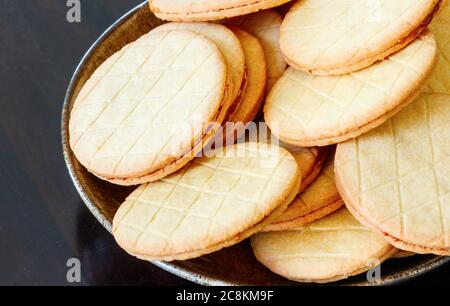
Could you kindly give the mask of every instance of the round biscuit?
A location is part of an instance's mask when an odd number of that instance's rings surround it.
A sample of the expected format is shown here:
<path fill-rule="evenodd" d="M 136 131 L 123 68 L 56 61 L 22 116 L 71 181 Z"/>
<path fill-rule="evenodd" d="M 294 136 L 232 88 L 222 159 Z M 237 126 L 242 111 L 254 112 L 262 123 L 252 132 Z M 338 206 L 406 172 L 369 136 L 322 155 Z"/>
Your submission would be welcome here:
<path fill-rule="evenodd" d="M 262 264 L 275 273 L 294 281 L 305 282 L 325 283 L 340 280 L 366 271 L 379 264 L 398 251 L 386 242 L 382 237 L 370 231 L 355 220 L 345 207 L 328 216 L 302 227 L 280 232 L 258 233 L 251 238 L 251 243 L 255 256 Z"/>
<path fill-rule="evenodd" d="M 415 99 L 421 89 L 425 84 L 433 68 L 437 54 L 436 44 L 432 33 L 428 30 L 423 32 L 421 36 L 407 47 L 387 59 L 368 68 L 351 74 L 338 76 L 314 76 L 289 67 L 271 91 L 266 100 L 264 111 L 265 120 L 275 135 L 287 143 L 299 146 L 324 146 L 344 141 L 353 138 L 378 126 Z"/>
<path fill-rule="evenodd" d="M 336 153 L 335 164 L 336 182 L 338 189 L 348 208 L 359 221 L 385 237 L 392 244 L 400 249 L 417 253 L 432 253 L 442 255 L 450 255 L 450 198 L 447 194 L 450 190 L 450 122 L 448 118 L 450 111 L 450 96 L 441 94 L 426 94 L 417 100 L 381 126 L 357 138 L 338 145 Z"/>
<path fill-rule="evenodd" d="M 227 70 L 224 58 L 217 47 L 203 36 L 187 31 L 162 31 L 148 33 L 119 51 L 100 65 L 83 87 L 77 97 L 72 110 L 69 123 L 70 145 L 77 159 L 91 172 L 101 177 L 118 179 L 143 176 L 166 167 L 175 161 L 183 161 L 184 164 L 196 155 L 186 156 L 186 152 L 191 152 L 194 143 L 201 144 L 209 138 L 207 127 L 215 120 L 224 109 L 223 100 L 226 88 Z"/>
<path fill-rule="evenodd" d="M 181 170 L 159 181 L 139 186 L 120 207 L 113 220 L 113 234 L 119 245 L 132 255 L 145 259 L 171 261 L 188 259 L 210 253 L 242 241 L 279 216 L 296 194 L 300 183 L 297 165 L 292 155 L 281 147 L 258 143 L 241 143 L 224 148 L 209 157 L 197 158 Z"/>

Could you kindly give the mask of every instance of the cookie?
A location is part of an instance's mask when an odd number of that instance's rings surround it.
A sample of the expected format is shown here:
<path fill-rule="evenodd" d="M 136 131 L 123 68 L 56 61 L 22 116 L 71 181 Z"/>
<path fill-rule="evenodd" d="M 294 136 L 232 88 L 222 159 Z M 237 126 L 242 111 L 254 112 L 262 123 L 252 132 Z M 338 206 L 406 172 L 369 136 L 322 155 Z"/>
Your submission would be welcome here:
<path fill-rule="evenodd" d="M 276 8 L 276 11 L 284 18 L 289 11 L 296 2 L 297 1 L 291 1 Z"/>
<path fill-rule="evenodd" d="M 382 237 L 370 231 L 355 220 L 346 208 L 342 208 L 332 214 L 308 225 L 290 230 L 281 232 L 258 233 L 251 238 L 251 243 L 255 256 L 262 264 L 275 273 L 294 281 L 324 283 L 340 280 L 369 270 L 394 254 L 397 250 L 386 242 Z"/>
<path fill-rule="evenodd" d="M 448 114 L 450 113 L 450 95 L 429 94 L 423 96 L 378 128 L 358 138 L 338 145 L 335 160 L 336 181 L 338 189 L 348 208 L 359 221 L 384 236 L 386 240 L 400 249 L 417 253 L 432 253 L 442 255 L 450 255 L 450 178 L 449 174 L 450 156 L 450 122 Z"/>
<path fill-rule="evenodd" d="M 242 143 L 224 148 L 222 153 L 213 156 L 196 159 L 178 172 L 159 181 L 142 185 L 133 192 L 120 207 L 113 220 L 113 234 L 119 245 L 129 253 L 142 259 L 168 261 L 189 259 L 213 252 L 242 241 L 272 221 L 283 211 L 296 195 L 300 183 L 296 161 L 292 155 L 282 148 L 259 143 Z"/>
<path fill-rule="evenodd" d="M 440 0 L 405 0 L 401 1 L 383 0 L 378 1 L 366 0 L 337 0 L 331 2 L 327 0 L 303 0 L 297 2 L 290 10 L 283 21 L 280 31 L 280 48 L 290 66 L 306 72 L 318 75 L 342 75 L 360 70 L 388 57 L 403 48 L 416 39 L 431 21 L 438 9 Z"/>
<path fill-rule="evenodd" d="M 322 171 L 317 179 L 313 181 L 311 185 L 298 195 L 278 219 L 271 224 L 265 227 L 263 231 L 281 231 L 299 227 L 320 219 L 332 213 L 338 209 L 344 204 L 337 190 L 335 183 L 333 164 L 333 155 L 327 161 Z"/>
<path fill-rule="evenodd" d="M 239 137 L 245 130 L 246 124 L 252 121 L 260 110 L 264 98 L 267 75 L 267 70 L 264 53 L 262 47 L 257 38 L 242 30 L 236 27 L 230 27 L 240 41 L 244 51 L 247 70 L 246 82 L 245 89 L 241 92 L 240 102 L 235 110 L 226 120 L 234 125 L 232 126 L 227 126 L 231 129 L 226 129 L 225 136 L 228 131 L 230 137 L 233 137 L 233 140 Z"/>
<path fill-rule="evenodd" d="M 258 38 L 263 48 L 266 57 L 268 73 L 267 92 L 272 88 L 275 83 L 282 75 L 286 69 L 287 64 L 282 55 L 279 46 L 279 35 L 282 18 L 275 10 L 267 10 L 249 15 L 233 18 L 226 21 L 226 24 L 230 24 L 235 25 L 243 29 Z"/>
<path fill-rule="evenodd" d="M 230 97 L 231 103 L 238 100 L 239 93 L 244 90 L 245 62 L 245 55 L 241 43 L 234 33 L 225 26 L 218 24 L 206 22 L 174 22 L 163 24 L 152 31 L 181 30 L 191 31 L 204 36 L 216 44 L 219 49 L 222 53 L 227 63 L 232 82 L 232 88 Z"/>
<path fill-rule="evenodd" d="M 264 112 L 265 119 L 274 134 L 284 141 L 299 146 L 324 146 L 344 141 L 362 134 L 378 126 L 413 101 L 425 83 L 432 70 L 437 54 L 436 44 L 432 33 L 426 29 L 418 39 L 405 48 L 387 59 L 368 68 L 351 74 L 339 76 L 314 76 L 289 67 L 271 91 L 266 100 Z"/>
<path fill-rule="evenodd" d="M 286 149 L 293 155 L 297 162 L 299 169 L 301 177 L 301 184 L 298 193 L 303 192 L 310 184 L 314 182 L 321 172 L 323 167 L 329 151 L 327 147 L 313 147 L 309 148 L 299 147 L 292 146 L 282 142 L 280 142 L 280 146 Z"/>
<path fill-rule="evenodd" d="M 217 128 L 213 122 L 221 123 L 227 111 L 226 105 L 227 69 L 225 61 L 220 51 L 213 42 L 200 35 L 186 31 L 162 31 L 148 33 L 119 51 L 101 64 L 82 88 L 75 101 L 69 123 L 70 145 L 76 157 L 89 171 L 102 178 L 123 185 L 159 179 L 183 166 L 196 155 L 214 134 Z"/>
<path fill-rule="evenodd" d="M 171 1 L 163 0 L 150 0 L 149 3 L 151 11 L 160 19 L 172 21 L 206 21 L 215 20 L 245 15 L 272 8 L 283 4 L 292 0 L 226 0 L 210 1 L 188 0 L 175 0 Z"/>
<path fill-rule="evenodd" d="M 430 25 L 430 28 L 434 34 L 436 39 L 439 52 L 437 63 L 430 77 L 426 91 L 430 93 L 437 93 L 450 94 L 450 8 L 449 1 L 447 0 L 442 3 L 440 10 Z"/>

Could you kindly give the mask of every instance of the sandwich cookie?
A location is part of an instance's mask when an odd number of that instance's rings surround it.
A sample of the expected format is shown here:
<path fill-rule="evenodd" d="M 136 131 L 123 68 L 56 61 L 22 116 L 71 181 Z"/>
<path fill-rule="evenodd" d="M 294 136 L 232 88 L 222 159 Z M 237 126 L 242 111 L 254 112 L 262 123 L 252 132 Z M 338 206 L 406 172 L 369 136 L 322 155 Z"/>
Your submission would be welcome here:
<path fill-rule="evenodd" d="M 379 233 L 384 235 L 385 239 L 399 249 L 419 253 L 432 253 L 440 255 L 450 255 L 450 144 L 450 95 L 430 94 L 423 96 L 380 127 L 356 139 L 338 145 L 335 160 L 336 183 L 339 191 L 348 208 L 359 221 Z"/>
<path fill-rule="evenodd" d="M 337 0 L 331 2 L 327 0 L 303 0 L 297 2 L 290 10 L 283 21 L 280 31 L 280 44 L 281 50 L 290 66 L 306 72 L 318 75 L 341 75 L 360 70 L 388 57 L 403 48 L 416 39 L 431 21 L 434 15 L 438 11 L 440 0 L 405 0 L 401 1 L 383 0 L 378 1 L 366 0 Z"/>
<path fill-rule="evenodd" d="M 295 158 L 300 171 L 301 179 L 301 184 L 299 190 L 299 194 L 303 192 L 307 187 L 315 181 L 321 172 L 328 155 L 329 150 L 328 147 L 313 147 L 309 148 L 299 147 L 292 146 L 282 142 L 279 144 L 284 148 L 288 150 Z"/>
<path fill-rule="evenodd" d="M 328 159 L 322 171 L 316 180 L 313 181 L 311 185 L 298 195 L 278 219 L 271 224 L 265 227 L 263 231 L 281 231 L 303 226 L 314 221 L 322 218 L 332 213 L 338 209 L 344 204 L 338 192 L 335 184 L 334 171 L 333 157 Z"/>
<path fill-rule="evenodd" d="M 160 31 L 149 33 L 123 48 L 101 64 L 82 88 L 75 101 L 69 123 L 70 145 L 77 159 L 91 172 L 101 178 L 122 185 L 130 185 L 157 180 L 177 170 L 191 160 L 214 135 L 218 124 L 222 123 L 227 112 L 227 66 L 222 54 L 215 44 L 203 36 L 187 31 Z"/>
<path fill-rule="evenodd" d="M 432 93 L 437 93 L 450 94 L 450 8 L 449 1 L 447 0 L 441 4 L 441 9 L 431 23 L 430 28 L 435 36 L 439 52 L 439 53 L 436 65 L 430 77 L 426 91 Z"/>
<path fill-rule="evenodd" d="M 198 158 L 178 172 L 159 181 L 142 185 L 133 192 L 120 207 L 113 220 L 113 234 L 119 245 L 129 253 L 141 259 L 170 261 L 175 260 L 184 260 L 204 255 L 238 243 L 258 231 L 279 216 L 296 195 L 300 183 L 297 165 L 292 155 L 282 148 L 259 143 L 239 143 L 222 149 L 221 153 L 211 157 Z"/>
<path fill-rule="evenodd" d="M 206 21 L 215 20 L 250 14 L 262 10 L 266 10 L 281 5 L 290 1 L 291 0 L 224 0 L 210 1 L 188 0 L 177 0 L 173 1 L 161 0 L 149 0 L 150 9 L 158 18 L 171 21 Z"/>
<path fill-rule="evenodd" d="M 230 28 L 235 34 L 241 43 L 244 52 L 247 70 L 246 84 L 245 89 L 241 92 L 240 101 L 235 110 L 227 119 L 227 123 L 231 123 L 232 126 L 226 124 L 226 130 L 224 134 L 228 137 L 233 137 L 233 140 L 239 138 L 241 134 L 245 131 L 246 124 L 254 120 L 261 107 L 264 98 L 267 75 L 267 68 L 264 53 L 262 47 L 257 38 L 242 30 L 233 26 Z"/>
<path fill-rule="evenodd" d="M 324 146 L 344 141 L 358 136 L 378 126 L 391 117 L 415 99 L 426 82 L 435 62 L 437 51 L 436 44 L 432 33 L 426 29 L 418 39 L 402 50 L 387 59 L 368 68 L 351 74 L 339 76 L 314 76 L 289 67 L 271 91 L 266 100 L 264 112 L 265 120 L 275 135 L 284 141 L 297 146 Z"/>
<path fill-rule="evenodd" d="M 258 233 L 251 238 L 251 243 L 255 256 L 262 264 L 275 273 L 294 281 L 324 283 L 340 280 L 366 271 L 379 264 L 394 254 L 397 250 L 386 242 L 381 236 L 375 234 L 355 220 L 345 207 L 328 216 L 305 226 L 281 232 Z"/>
<path fill-rule="evenodd" d="M 282 55 L 279 46 L 279 35 L 282 18 L 275 10 L 267 10 L 245 16 L 233 18 L 226 21 L 226 24 L 230 24 L 238 26 L 256 37 L 260 42 L 263 48 L 266 57 L 268 73 L 267 92 L 271 89 L 275 82 L 279 79 L 286 69 L 287 64 Z"/>

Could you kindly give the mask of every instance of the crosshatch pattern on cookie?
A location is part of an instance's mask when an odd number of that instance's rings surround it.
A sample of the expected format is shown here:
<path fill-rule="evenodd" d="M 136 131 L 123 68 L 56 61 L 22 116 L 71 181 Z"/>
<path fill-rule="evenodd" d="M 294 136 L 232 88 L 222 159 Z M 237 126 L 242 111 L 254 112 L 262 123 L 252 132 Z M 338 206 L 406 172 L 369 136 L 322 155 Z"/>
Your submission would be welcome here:
<path fill-rule="evenodd" d="M 152 257 L 162 257 L 204 249 L 232 238 L 255 225 L 266 217 L 281 203 L 279 197 L 292 181 L 296 179 L 296 163 L 293 157 L 284 150 L 280 153 L 277 149 L 262 145 L 252 144 L 246 148 L 236 145 L 237 153 L 227 149 L 223 156 L 198 159 L 180 171 L 160 181 L 141 186 L 131 194 L 121 207 L 114 220 L 114 235 L 125 249 L 133 253 Z"/>
<path fill-rule="evenodd" d="M 450 180 L 448 176 L 450 156 L 450 149 L 448 133 L 450 122 L 448 115 L 450 111 L 450 98 L 445 95 L 427 95 L 412 104 L 406 109 L 380 127 L 361 137 L 338 146 L 336 162 L 336 170 L 341 181 L 343 190 L 342 194 L 346 194 L 349 207 L 368 224 L 377 230 L 410 244 L 430 248 L 449 249 L 450 211 Z"/>
<path fill-rule="evenodd" d="M 267 99 L 265 110 L 265 118 L 269 125 L 273 122 L 279 122 L 279 129 L 272 131 L 284 140 L 312 140 L 339 136 L 362 126 L 381 117 L 399 105 L 417 90 L 420 85 L 425 82 L 432 68 L 436 52 L 436 47 L 433 35 L 428 30 L 408 47 L 385 60 L 367 69 L 346 75 L 338 76 L 316 76 L 308 74 L 289 68 L 275 86 Z"/>
<path fill-rule="evenodd" d="M 257 259 L 271 270 L 292 280 L 303 281 L 325 282 L 339 280 L 362 272 L 369 269 L 389 256 L 397 250 L 390 246 L 382 237 L 375 234 L 355 220 L 346 208 L 342 208 L 331 215 L 302 227 L 296 228 L 281 232 L 258 233 L 251 238 L 252 247 Z"/>
<path fill-rule="evenodd" d="M 204 36 L 214 42 L 221 52 L 225 59 L 232 82 L 232 93 L 230 96 L 231 100 L 235 100 L 237 97 L 241 88 L 243 81 L 245 69 L 245 56 L 239 40 L 233 33 L 231 30 L 226 27 L 219 24 L 204 22 L 169 22 L 171 23 L 166 23 L 154 29 L 154 31 L 181 30 L 191 31 Z"/>
<path fill-rule="evenodd" d="M 222 57 L 215 45 L 201 36 L 189 32 L 168 31 L 147 34 L 115 54 L 99 67 L 83 88 L 78 96 L 71 114 L 70 129 L 71 146 L 81 163 L 98 174 L 115 177 L 119 177 L 155 168 L 166 159 L 186 151 L 190 148 L 192 139 L 200 135 L 186 135 L 178 131 L 183 127 L 192 132 L 192 127 L 209 121 L 218 110 L 223 96 L 226 77 L 226 68 Z"/>

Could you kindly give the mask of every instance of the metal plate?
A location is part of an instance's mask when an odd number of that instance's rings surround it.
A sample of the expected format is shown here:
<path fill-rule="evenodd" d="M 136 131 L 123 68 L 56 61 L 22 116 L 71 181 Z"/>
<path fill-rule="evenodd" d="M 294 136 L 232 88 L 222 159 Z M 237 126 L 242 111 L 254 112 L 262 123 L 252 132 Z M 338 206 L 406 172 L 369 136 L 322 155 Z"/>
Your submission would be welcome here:
<path fill-rule="evenodd" d="M 149 10 L 146 2 L 134 8 L 108 28 L 86 53 L 73 75 L 67 91 L 62 112 L 62 121 L 61 126 L 63 151 L 66 164 L 74 184 L 82 199 L 91 212 L 106 229 L 111 232 L 111 222 L 116 211 L 125 198 L 135 188 L 116 186 L 100 180 L 89 173 L 75 158 L 69 146 L 68 122 L 73 103 L 82 86 L 99 65 L 106 59 L 121 48 L 162 23 Z M 169 272 L 194 282 L 206 285 L 290 285 L 297 284 L 274 274 L 264 267 L 254 258 L 248 240 L 237 245 L 212 254 L 191 260 L 166 263 L 162 262 L 151 262 Z M 429 255 L 387 261 L 382 264 L 381 272 L 382 276 L 380 284 L 389 284 L 408 279 L 437 267 L 447 262 L 450 258 Z M 369 285 L 365 277 L 361 275 L 336 283 L 346 285 Z"/>

